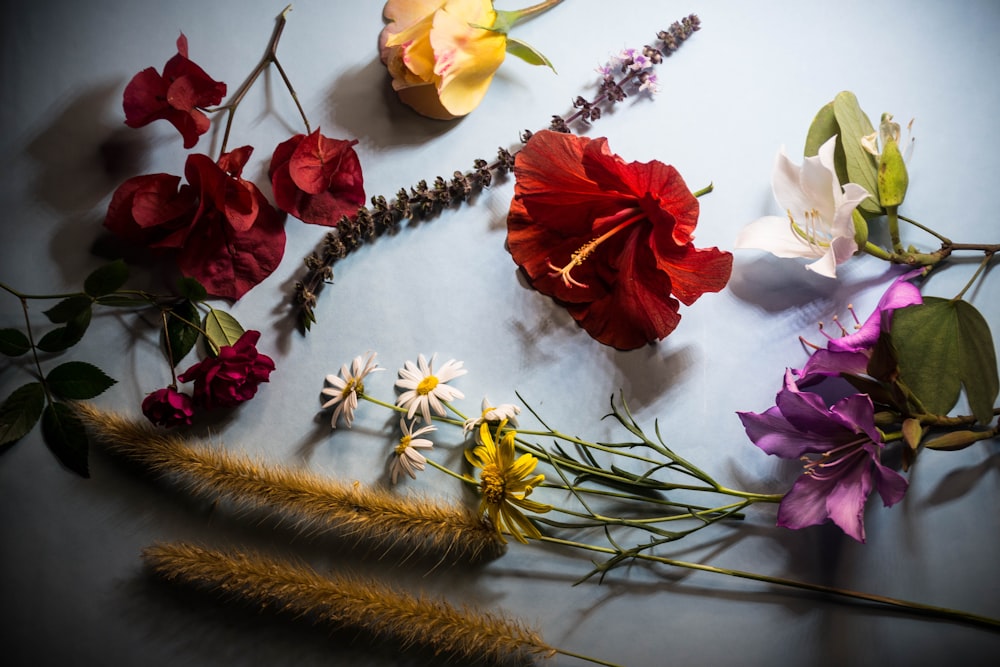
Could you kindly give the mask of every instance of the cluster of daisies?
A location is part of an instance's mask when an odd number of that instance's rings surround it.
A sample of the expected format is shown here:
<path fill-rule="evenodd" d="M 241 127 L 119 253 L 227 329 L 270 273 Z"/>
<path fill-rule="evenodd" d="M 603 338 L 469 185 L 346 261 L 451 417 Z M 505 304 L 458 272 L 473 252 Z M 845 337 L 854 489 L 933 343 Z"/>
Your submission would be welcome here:
<path fill-rule="evenodd" d="M 400 436 L 393 450 L 390 473 L 392 483 L 397 484 L 401 472 L 415 479 L 417 472 L 424 470 L 428 462 L 421 450 L 430 451 L 434 444 L 427 436 L 437 430 L 432 421 L 437 417 L 453 423 L 462 423 L 464 435 L 473 434 L 477 445 L 481 445 L 480 426 L 485 423 L 495 425 L 507 422 L 514 425 L 521 408 L 512 404 L 492 405 L 487 398 L 483 398 L 480 415 L 467 419 L 451 405 L 452 401 L 464 399 L 466 395 L 448 383 L 468 373 L 462 361 L 451 359 L 435 370 L 435 355 L 428 359 L 421 353 L 415 362 L 407 360 L 399 371 L 395 386 L 399 391 L 394 408 L 402 414 L 399 424 Z M 376 362 L 376 353 L 370 352 L 366 357 L 356 356 L 351 363 L 342 365 L 338 375 L 330 374 L 325 379 L 329 386 L 322 389 L 323 409 L 333 408 L 330 427 L 337 428 L 339 422 L 350 428 L 361 397 L 376 403 L 381 402 L 365 394 L 364 380 L 371 373 L 384 370 Z M 450 411 L 456 419 L 447 418 Z"/>

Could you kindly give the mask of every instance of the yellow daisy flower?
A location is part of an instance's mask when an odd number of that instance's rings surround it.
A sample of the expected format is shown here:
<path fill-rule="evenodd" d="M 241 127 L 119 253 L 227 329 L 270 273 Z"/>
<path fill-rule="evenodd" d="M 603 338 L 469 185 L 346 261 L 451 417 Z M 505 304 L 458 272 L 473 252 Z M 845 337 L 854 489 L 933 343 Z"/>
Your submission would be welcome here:
<path fill-rule="evenodd" d="M 515 459 L 514 430 L 503 433 L 499 443 L 495 442 L 487 422 L 480 426 L 480 444 L 465 453 L 467 460 L 475 467 L 481 470 L 479 479 L 481 495 L 480 510 L 486 513 L 498 534 L 508 533 L 521 543 L 527 543 L 526 537 L 540 538 L 541 534 L 535 525 L 518 508 L 539 514 L 548 512 L 552 507 L 527 499 L 533 489 L 544 481 L 544 474 L 538 474 L 528 479 L 538 463 L 536 456 L 525 453 Z M 501 433 L 506 422 L 502 422 L 496 432 Z"/>

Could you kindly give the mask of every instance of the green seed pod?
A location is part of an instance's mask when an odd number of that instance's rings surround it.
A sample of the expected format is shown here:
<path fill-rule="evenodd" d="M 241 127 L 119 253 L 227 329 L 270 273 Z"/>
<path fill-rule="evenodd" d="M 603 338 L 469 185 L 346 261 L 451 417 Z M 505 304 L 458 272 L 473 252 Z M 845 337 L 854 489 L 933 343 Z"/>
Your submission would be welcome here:
<path fill-rule="evenodd" d="M 880 130 L 882 145 L 879 161 L 877 178 L 880 202 L 884 208 L 897 207 L 903 202 L 908 185 L 908 173 L 898 144 L 899 132 L 899 124 L 892 122 L 891 114 L 883 114 Z"/>

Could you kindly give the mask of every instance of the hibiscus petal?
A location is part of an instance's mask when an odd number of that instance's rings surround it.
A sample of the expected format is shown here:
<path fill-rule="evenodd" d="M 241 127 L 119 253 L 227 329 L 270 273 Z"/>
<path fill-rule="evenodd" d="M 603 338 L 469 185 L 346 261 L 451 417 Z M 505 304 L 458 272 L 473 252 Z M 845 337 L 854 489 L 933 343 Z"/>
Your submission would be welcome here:
<path fill-rule="evenodd" d="M 879 460 L 874 460 L 875 480 L 876 488 L 882 499 L 884 505 L 887 507 L 894 505 L 902 499 L 908 487 L 908 483 L 906 479 L 896 472 L 886 467 Z"/>
<path fill-rule="evenodd" d="M 691 305 L 706 292 L 719 292 L 726 286 L 731 275 L 733 258 L 731 253 L 721 251 L 717 248 L 698 249 L 691 244 L 663 252 L 654 242 L 653 246 L 659 268 L 669 274 L 672 286 L 672 292 L 684 305 Z"/>
<path fill-rule="evenodd" d="M 658 268 L 651 252 L 639 242 L 640 229 L 630 234 L 618 256 L 619 277 L 607 286 L 609 291 L 605 296 L 587 304 L 575 304 L 567 307 L 571 314 L 590 335 L 602 343 L 623 350 L 634 349 L 663 338 L 675 329 L 680 320 L 678 301 L 670 296 L 672 285 L 669 275 Z M 594 258 L 594 264 L 602 265 L 600 258 Z"/>
<path fill-rule="evenodd" d="M 874 443 L 881 445 L 883 440 L 874 423 L 874 407 L 869 394 L 853 394 L 837 401 L 830 409 L 831 414 L 840 417 L 845 424 L 852 425 L 855 431 L 863 433 Z"/>

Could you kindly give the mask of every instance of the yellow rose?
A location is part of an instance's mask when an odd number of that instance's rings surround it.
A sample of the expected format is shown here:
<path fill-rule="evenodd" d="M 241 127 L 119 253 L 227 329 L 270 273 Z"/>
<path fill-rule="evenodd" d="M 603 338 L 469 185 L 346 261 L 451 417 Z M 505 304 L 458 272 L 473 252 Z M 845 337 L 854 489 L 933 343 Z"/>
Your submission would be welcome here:
<path fill-rule="evenodd" d="M 381 58 L 392 78 L 392 85 L 402 101 L 424 116 L 440 119 L 450 119 L 468 114 L 481 102 L 497 70 L 505 58 L 508 37 L 503 33 L 485 29 L 493 26 L 497 18 L 491 0 L 388 0 L 382 13 L 388 22 L 379 39 Z"/>

